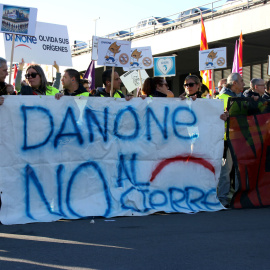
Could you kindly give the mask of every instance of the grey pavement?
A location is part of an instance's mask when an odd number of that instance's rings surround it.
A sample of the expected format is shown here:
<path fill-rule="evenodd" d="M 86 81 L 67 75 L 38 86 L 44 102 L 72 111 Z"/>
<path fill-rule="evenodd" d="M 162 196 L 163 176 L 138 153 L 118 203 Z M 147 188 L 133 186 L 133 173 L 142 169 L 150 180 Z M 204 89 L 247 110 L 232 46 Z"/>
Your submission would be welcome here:
<path fill-rule="evenodd" d="M 36 223 L 21 225 L 0 226 L 0 270 L 13 269 L 118 269 L 215 269 L 251 269 L 270 270 L 270 208 L 262 208 L 260 209 L 226 210 L 211 213 L 205 212 L 194 214 L 168 214 L 162 213 L 149 216 L 139 217 L 95 218 L 93 223 L 90 218 L 81 220 L 65 220 L 48 223 Z"/>

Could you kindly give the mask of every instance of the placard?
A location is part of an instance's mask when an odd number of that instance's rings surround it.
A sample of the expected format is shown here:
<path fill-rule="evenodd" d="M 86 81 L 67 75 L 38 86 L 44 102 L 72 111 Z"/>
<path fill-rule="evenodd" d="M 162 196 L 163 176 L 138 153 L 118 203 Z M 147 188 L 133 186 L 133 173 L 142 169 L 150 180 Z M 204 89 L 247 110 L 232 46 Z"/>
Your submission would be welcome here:
<path fill-rule="evenodd" d="M 176 71 L 175 66 L 175 56 L 168 56 L 164 57 L 155 57 L 154 60 L 154 76 L 157 77 L 168 77 L 175 76 Z"/>
<path fill-rule="evenodd" d="M 136 89 L 140 86 L 140 80 L 139 71 L 135 70 L 131 71 L 129 71 L 124 74 L 121 77 L 120 75 L 121 80 L 129 92 L 131 92 Z M 149 77 L 146 71 L 144 70 L 140 70 L 142 82 L 142 86 L 145 80 L 145 79 Z"/>
<path fill-rule="evenodd" d="M 36 27 L 36 32 L 35 36 L 28 36 L 16 34 L 15 37 L 14 55 L 13 60 L 15 62 L 21 62 L 22 58 L 24 58 L 25 63 L 32 63 L 53 65 L 55 60 L 59 66 L 72 66 L 72 62 L 71 55 L 69 39 L 67 27 L 68 26 L 45 23 L 41 22 L 37 22 Z M 5 33 L 4 36 L 5 49 L 6 59 L 10 59 L 11 55 L 12 39 L 12 34 Z"/>
<path fill-rule="evenodd" d="M 131 51 L 131 55 L 130 64 L 129 68 L 124 68 L 125 71 L 132 70 L 149 69 L 153 67 L 153 60 L 151 48 L 152 47 L 148 46 L 146 47 L 140 47 L 132 48 Z"/>
<path fill-rule="evenodd" d="M 203 50 L 199 51 L 199 69 L 200 71 L 204 70 L 219 69 L 225 68 L 227 67 L 227 63 L 226 58 L 227 60 L 226 51 L 226 47 L 222 47 L 220 48 L 205 50 Z"/>
<path fill-rule="evenodd" d="M 131 42 L 129 41 L 116 40 L 101 38 L 99 38 L 98 43 L 98 57 L 97 64 L 100 65 L 106 66 L 123 67 L 128 67 L 129 65 L 130 60 Z"/>
<path fill-rule="evenodd" d="M 0 26 L 1 24 L 0 32 L 18 34 L 28 35 L 33 36 L 35 35 L 36 25 L 37 12 L 37 8 L 23 7 L 4 4 L 0 4 Z"/>

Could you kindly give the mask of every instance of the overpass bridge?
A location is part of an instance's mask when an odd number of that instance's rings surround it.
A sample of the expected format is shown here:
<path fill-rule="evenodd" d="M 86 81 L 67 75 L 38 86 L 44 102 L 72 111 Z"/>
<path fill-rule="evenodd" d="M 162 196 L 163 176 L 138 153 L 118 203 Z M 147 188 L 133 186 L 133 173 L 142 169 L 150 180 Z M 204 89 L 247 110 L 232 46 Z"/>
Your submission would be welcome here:
<path fill-rule="evenodd" d="M 227 47 L 227 69 L 215 70 L 214 75 L 215 85 L 222 77 L 226 77 L 231 73 L 231 69 L 233 62 L 235 43 L 242 30 L 243 36 L 243 78 L 247 87 L 251 78 L 260 77 L 266 80 L 270 77 L 267 74 L 267 67 L 268 55 L 270 55 L 270 21 L 268 17 L 270 13 L 270 1 L 254 0 L 241 1 L 238 5 L 225 7 L 217 6 L 220 1 L 216 1 L 209 4 L 211 11 L 203 16 L 209 49 L 221 47 Z M 176 77 L 167 78 L 170 87 L 176 96 L 184 91 L 182 86 L 185 77 L 190 73 L 199 75 L 199 58 L 198 53 L 200 45 L 201 31 L 199 16 L 196 18 L 190 18 L 181 22 L 176 22 L 167 26 L 162 29 L 153 29 L 143 34 L 138 35 L 134 34 L 123 38 L 132 40 L 132 47 L 136 47 L 151 46 L 153 57 L 160 56 L 176 55 Z M 79 50 L 73 50 L 73 67 L 80 71 L 84 71 L 88 66 L 91 60 L 91 42 L 89 42 L 89 47 Z M 96 67 L 96 86 L 102 86 L 101 75 L 103 71 L 103 67 Z M 120 75 L 124 73 L 121 67 L 115 69 Z M 153 70 L 147 70 L 149 76 L 153 76 Z"/>

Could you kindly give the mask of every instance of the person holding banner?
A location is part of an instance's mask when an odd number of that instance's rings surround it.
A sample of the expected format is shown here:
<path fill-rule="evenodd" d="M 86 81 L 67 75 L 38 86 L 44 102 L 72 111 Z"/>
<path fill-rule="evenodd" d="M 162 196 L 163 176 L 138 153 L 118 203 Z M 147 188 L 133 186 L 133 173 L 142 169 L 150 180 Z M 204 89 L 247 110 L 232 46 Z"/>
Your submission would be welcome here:
<path fill-rule="evenodd" d="M 26 74 L 25 76 L 27 81 L 21 80 L 22 78 L 22 74 L 24 66 L 25 63 L 23 57 L 22 60 L 19 64 L 19 67 L 15 82 L 15 88 L 18 92 L 18 94 L 22 94 L 21 91 L 22 86 L 23 88 L 23 93 L 25 93 L 27 87 L 27 90 L 29 94 L 26 95 L 33 95 L 37 94 L 34 90 L 34 92 L 29 89 L 33 87 L 35 89 L 39 88 L 42 83 L 43 92 L 48 96 L 51 91 L 49 90 L 47 94 L 46 92 L 46 87 L 49 86 L 43 70 L 39 65 L 32 65 L 28 67 L 26 73 L 30 68 L 31 67 L 32 68 L 33 76 L 37 76 L 35 77 L 30 79 L 31 76 Z M 57 61 L 54 61 L 54 65 L 52 66 L 56 68 L 56 78 L 53 84 L 54 85 L 49 87 L 52 89 L 59 89 L 60 84 L 61 74 L 59 71 L 59 67 L 56 62 Z M 37 89 L 38 95 L 42 94 Z M 40 84 L 41 80 L 43 82 Z M 36 74 L 37 72 L 37 75 L 33 75 Z M 30 72 L 31 74 L 31 69 Z"/>
<path fill-rule="evenodd" d="M 59 90 L 53 87 L 48 85 L 43 69 L 38 65 L 37 64 L 33 64 L 28 67 L 25 74 L 26 82 L 23 82 L 22 85 L 19 83 L 20 79 L 17 80 L 17 75 L 15 84 L 16 86 L 17 91 L 18 89 L 18 94 L 23 95 L 54 95 L 59 92 Z"/>
<path fill-rule="evenodd" d="M 12 85 L 10 84 L 5 83 L 5 80 L 8 74 L 7 61 L 3 58 L 0 57 L 0 96 L 10 94 L 16 94 Z M 4 99 L 2 96 L 0 100 L 0 105 L 2 105 L 4 101 Z"/>
<path fill-rule="evenodd" d="M 161 77 L 152 77 L 154 78 L 148 77 L 144 82 L 142 89 L 142 95 L 146 95 L 148 97 L 174 97 L 174 95 L 172 91 L 170 91 L 167 83 L 166 80 Z"/>
<path fill-rule="evenodd" d="M 250 89 L 244 91 L 243 95 L 246 97 L 253 97 L 251 96 L 263 97 L 263 96 L 265 93 L 265 83 L 263 79 L 259 78 L 253 78 L 250 82 Z"/>
<path fill-rule="evenodd" d="M 111 81 L 112 77 L 112 69 L 107 69 L 109 70 L 105 70 L 102 75 L 102 81 L 105 86 L 105 88 L 98 87 L 96 91 L 96 92 L 95 96 L 102 97 L 110 97 L 111 84 L 113 83 Z M 114 72 L 113 89 L 113 97 L 116 98 L 125 98 L 125 96 L 120 89 L 120 87 L 122 82 L 117 72 Z"/>
<path fill-rule="evenodd" d="M 229 195 L 230 189 L 230 174 L 233 166 L 233 162 L 230 150 L 227 145 L 226 141 L 226 135 L 225 137 L 225 141 L 224 158 L 222 164 L 220 176 L 218 186 L 218 197 L 221 203 L 226 207 L 228 207 L 230 203 Z M 244 97 L 242 92 L 244 88 L 245 84 L 242 77 L 239 73 L 231 73 L 227 79 L 227 83 L 222 89 L 219 95 L 218 99 L 224 99 L 224 111 L 226 111 L 229 97 Z M 235 192 L 238 188 L 238 180 L 235 174 Z"/>
<path fill-rule="evenodd" d="M 80 75 L 78 71 L 74 69 L 66 69 L 62 78 L 63 79 L 61 79 L 64 90 L 64 95 L 71 96 L 85 96 L 89 97 L 90 93 L 84 88 L 82 84 L 80 84 Z"/>
<path fill-rule="evenodd" d="M 200 98 L 202 97 L 201 88 L 201 82 L 199 78 L 195 75 L 189 75 L 185 78 L 184 83 L 184 85 L 185 93 L 180 96 L 181 97 L 187 97 Z"/>

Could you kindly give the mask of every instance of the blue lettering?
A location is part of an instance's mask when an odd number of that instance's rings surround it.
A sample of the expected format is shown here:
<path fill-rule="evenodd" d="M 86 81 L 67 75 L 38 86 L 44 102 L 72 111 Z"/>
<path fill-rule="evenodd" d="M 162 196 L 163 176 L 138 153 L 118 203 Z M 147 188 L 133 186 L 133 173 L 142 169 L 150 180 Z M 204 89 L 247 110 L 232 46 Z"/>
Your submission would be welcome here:
<path fill-rule="evenodd" d="M 89 167 L 93 167 L 96 171 L 98 173 L 99 177 L 102 182 L 103 186 L 103 189 L 107 205 L 107 208 L 104 214 L 104 216 L 108 216 L 110 214 L 111 208 L 111 200 L 108 186 L 105 178 L 101 169 L 97 163 L 95 162 L 86 162 L 77 167 L 72 174 L 71 178 L 68 182 L 67 190 L 66 203 L 69 210 L 73 215 L 78 217 L 81 218 L 82 216 L 75 212 L 75 211 L 71 206 L 71 194 L 72 186 L 74 183 L 77 176 L 80 172 L 80 171 L 84 170 Z"/>
<path fill-rule="evenodd" d="M 83 143 L 83 138 L 77 125 L 73 111 L 70 107 L 67 110 L 65 117 L 62 123 L 59 131 L 55 138 L 54 143 L 54 147 L 57 148 L 58 140 L 62 137 L 69 137 L 73 136 L 77 137 L 79 144 L 82 145 Z M 67 124 L 68 119 L 72 120 L 71 121 L 71 123 L 75 131 L 76 132 L 72 132 L 64 133 L 63 132 Z"/>
<path fill-rule="evenodd" d="M 180 203 L 184 202 L 185 200 L 185 192 L 181 189 L 171 187 L 173 188 L 169 188 L 170 204 L 172 208 L 174 211 L 178 211 L 178 209 L 176 207 L 184 209 L 189 210 L 189 208 L 181 206 Z M 180 198 L 179 196 L 180 194 Z"/>
<path fill-rule="evenodd" d="M 179 134 L 178 129 L 177 131 L 177 126 L 193 126 L 197 123 L 197 119 L 195 114 L 190 108 L 184 107 L 178 107 L 174 112 L 172 118 L 172 123 L 174 134 L 179 138 L 187 140 L 193 139 L 198 137 L 198 134 L 192 134 L 188 136 L 183 135 Z M 188 112 L 193 119 L 192 121 L 188 122 L 181 122 L 176 120 L 178 112 L 182 113 L 183 112 Z"/>
<path fill-rule="evenodd" d="M 161 207 L 166 205 L 168 202 L 167 196 L 166 196 L 165 192 L 159 190 L 152 192 L 149 196 L 149 203 L 152 209 L 156 209 L 157 207 Z M 163 201 L 161 200 L 161 202 L 154 202 L 156 199 L 156 201 L 161 199 L 159 198 L 157 200 L 157 196 L 158 197 L 163 197 Z"/>
<path fill-rule="evenodd" d="M 103 142 L 107 142 L 108 138 L 108 107 L 105 107 L 104 110 L 104 130 L 102 130 L 102 128 L 93 110 L 86 108 L 85 113 L 86 122 L 89 132 L 89 141 L 92 142 L 94 141 L 94 135 L 92 127 L 92 122 L 98 127 L 98 129 L 103 138 Z M 92 119 L 92 121 L 90 120 Z"/>
<path fill-rule="evenodd" d="M 152 109 L 148 107 L 146 113 L 146 121 L 147 121 L 146 125 L 147 133 L 146 132 L 147 140 L 151 141 L 150 140 L 152 139 L 151 132 L 151 115 L 153 119 L 154 119 L 162 134 L 164 139 L 168 139 L 168 132 L 167 127 L 169 108 L 166 106 L 165 106 L 163 124 L 163 128 L 162 126 L 155 115 Z"/>
<path fill-rule="evenodd" d="M 30 179 L 32 179 L 34 185 L 36 186 L 38 193 L 39 194 L 49 213 L 52 214 L 60 216 L 63 214 L 55 212 L 54 212 L 48 201 L 45 196 L 42 186 L 39 181 L 33 169 L 30 165 L 26 165 L 25 170 L 26 191 L 26 197 L 25 195 L 26 203 L 26 214 L 29 218 L 34 219 L 35 219 L 30 212 Z"/>
<path fill-rule="evenodd" d="M 137 182 L 136 171 L 136 160 L 137 154 L 135 153 L 133 153 L 130 162 L 130 174 L 125 161 L 125 155 L 121 154 L 120 153 L 119 159 L 118 172 L 118 176 L 117 181 L 118 187 L 122 187 L 123 185 L 123 181 L 127 179 L 134 185 L 136 186 L 140 185 L 144 186 L 149 184 L 148 182 L 144 183 L 140 182 Z M 123 178 L 122 175 L 124 171 L 126 178 Z"/>
<path fill-rule="evenodd" d="M 21 106 L 21 109 L 23 113 L 24 126 L 23 127 L 24 144 L 22 148 L 24 150 L 35 149 L 42 146 L 46 145 L 50 138 L 53 133 L 54 127 L 53 118 L 49 111 L 43 107 L 35 106 L 29 107 L 31 106 L 23 106 L 25 105 Z M 29 135 L 27 131 L 28 129 L 28 116 L 27 112 L 31 112 L 32 114 L 34 113 L 41 112 L 46 115 L 49 119 L 50 127 L 50 131 L 48 135 L 44 140 L 44 141 L 34 145 L 29 146 L 28 143 L 27 139 Z"/>
<path fill-rule="evenodd" d="M 128 106 L 127 108 L 120 110 L 116 116 L 114 123 L 114 135 L 120 139 L 125 140 L 133 140 L 138 137 L 140 127 L 138 118 L 137 114 L 131 106 Z M 119 134 L 118 130 L 119 128 L 119 121 L 120 123 L 122 116 L 127 112 L 128 112 L 133 116 L 135 123 L 134 133 L 130 135 L 125 135 Z"/>

